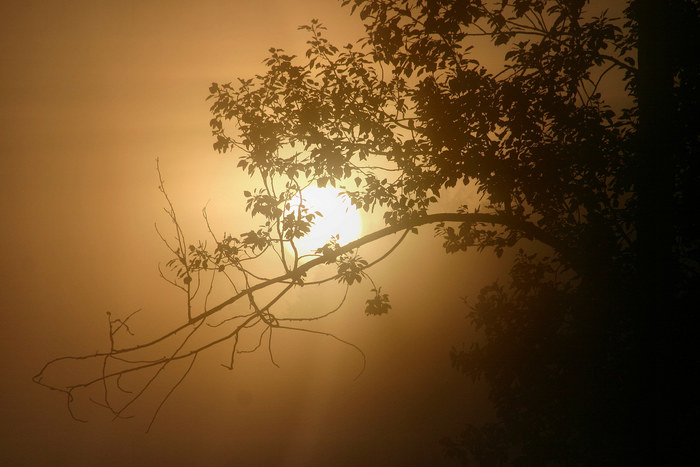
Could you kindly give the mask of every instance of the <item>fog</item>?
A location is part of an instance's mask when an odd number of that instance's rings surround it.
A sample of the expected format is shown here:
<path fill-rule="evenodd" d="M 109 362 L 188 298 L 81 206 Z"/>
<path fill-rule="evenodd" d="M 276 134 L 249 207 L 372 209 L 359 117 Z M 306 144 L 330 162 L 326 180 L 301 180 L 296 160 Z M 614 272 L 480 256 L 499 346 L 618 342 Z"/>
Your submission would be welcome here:
<path fill-rule="evenodd" d="M 502 264 L 489 254 L 445 255 L 429 226 L 409 238 L 391 258 L 372 269 L 372 276 L 391 298 L 392 310 L 387 316 L 367 317 L 363 312 L 371 284 L 354 286 L 342 311 L 316 326 L 358 346 L 367 356 L 366 368 L 358 378 L 363 363 L 358 351 L 324 336 L 286 332 L 276 335 L 271 348 L 279 369 L 272 364 L 266 350 L 240 357 L 232 371 L 223 368 L 231 352 L 227 344 L 202 354 L 190 375 L 166 403 L 149 433 L 145 432 L 158 401 L 148 398 L 128 412 L 133 418 L 116 421 L 88 400 L 75 402 L 76 413 L 90 421 L 81 424 L 69 416 L 64 395 L 33 384 L 32 378 L 48 360 L 65 355 L 84 355 L 108 349 L 107 311 L 119 318 L 141 309 L 131 326 L 138 339 L 184 318 L 182 296 L 158 276 L 157 265 L 170 259 L 154 228 L 154 221 L 167 228 L 155 165 L 158 157 L 167 187 L 190 240 L 205 234 L 201 210 L 207 204 L 212 224 L 221 231 L 243 232 L 255 224 L 245 214 L 242 193 L 252 182 L 235 168 L 236 156 L 216 154 L 211 147 L 207 90 L 212 81 L 224 82 L 258 73 L 269 46 L 302 53 L 307 37 L 296 27 L 316 17 L 328 26 L 330 38 L 342 44 L 361 36 L 362 25 L 336 2 L 321 0 L 301 2 L 262 1 L 180 2 L 2 2 L 0 27 L 3 67 L 0 83 L 2 210 L 2 395 L 3 414 L 0 459 L 7 465 L 442 465 L 439 439 L 458 433 L 467 421 L 479 421 L 490 414 L 482 390 L 450 367 L 449 350 L 471 339 L 463 299 L 497 278 Z M 342 288 L 306 288 L 287 298 L 283 306 L 328 311 L 342 298 Z M 362 254 L 377 257 L 395 238 Z M 381 227 L 379 219 L 366 218 L 366 230 Z"/>

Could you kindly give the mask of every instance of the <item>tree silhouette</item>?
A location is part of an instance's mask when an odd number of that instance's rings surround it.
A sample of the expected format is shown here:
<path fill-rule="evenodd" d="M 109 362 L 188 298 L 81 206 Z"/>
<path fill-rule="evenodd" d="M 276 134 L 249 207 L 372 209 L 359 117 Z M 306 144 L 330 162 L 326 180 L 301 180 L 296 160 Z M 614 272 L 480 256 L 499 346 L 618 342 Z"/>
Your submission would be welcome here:
<path fill-rule="evenodd" d="M 620 19 L 588 8 L 585 1 L 507 0 L 500 2 L 433 0 L 343 0 L 364 22 L 366 33 L 357 43 L 338 48 L 328 41 L 318 20 L 300 28 L 309 34 L 304 58 L 272 48 L 262 75 L 209 87 L 215 150 L 239 156 L 238 167 L 257 180 L 257 189 L 244 193 L 247 211 L 261 222 L 259 228 L 237 235 L 214 232 L 205 216 L 211 239 L 188 243 L 160 178 L 175 239 L 162 238 L 174 256 L 162 276 L 185 294 L 187 307 L 181 324 L 148 341 L 122 346 L 115 342 L 130 330 L 128 320 L 109 317 L 110 349 L 102 353 L 52 360 L 34 381 L 66 394 L 70 410 L 76 392 L 98 386 L 104 396 L 98 403 L 119 417 L 170 368 L 185 363 L 160 405 L 180 383 L 203 350 L 220 345 L 230 346 L 232 369 L 237 355 L 268 346 L 278 329 L 324 334 L 302 324 L 328 315 L 292 316 L 277 312 L 275 306 L 283 295 L 305 285 L 336 281 L 348 287 L 366 278 L 374 285 L 365 312 L 373 316 L 390 311 L 389 296 L 369 277 L 369 267 L 390 257 L 402 240 L 420 225 L 433 224 L 447 252 L 493 249 L 498 255 L 518 245 L 508 283 L 487 286 L 470 306 L 472 323 L 482 331 L 482 341 L 452 352 L 454 367 L 489 384 L 499 421 L 481 428 L 470 426 L 456 439 L 443 440 L 447 454 L 482 465 L 621 464 L 651 453 L 656 427 L 647 407 L 656 397 L 645 388 L 658 379 L 653 338 L 666 343 L 692 319 L 679 313 L 694 295 L 689 286 L 698 270 L 697 220 L 689 214 L 698 194 L 688 190 L 697 179 L 697 154 L 697 64 L 692 53 L 669 55 L 671 37 L 651 46 L 652 36 L 676 24 L 676 40 L 690 42 L 698 14 L 697 2 L 633 2 Z M 342 246 L 333 240 L 311 255 L 300 255 L 294 242 L 309 232 L 318 214 L 305 208 L 300 192 L 309 185 L 340 187 L 357 208 L 382 214 L 386 227 Z M 85 380 L 58 385 L 45 376 L 56 366 L 77 360 L 98 361 L 100 370 Z M 403 235 L 387 253 L 370 261 L 359 256 L 357 248 L 398 232 Z M 480 203 L 443 213 L 440 202 L 447 192 L 465 196 L 476 189 Z M 664 307 L 677 311 L 661 337 L 652 335 L 653 324 Z M 230 291 L 230 297 L 214 306 L 208 302 L 214 286 Z M 313 268 L 334 268 L 325 279 L 310 281 L 306 274 Z M 124 380 L 141 375 L 139 390 L 126 391 Z M 255 269 L 272 256 L 278 264 L 276 271 Z M 668 349 L 688 351 L 690 336 Z M 253 347 L 238 345 L 253 335 Z M 233 305 L 247 302 L 247 312 Z"/>

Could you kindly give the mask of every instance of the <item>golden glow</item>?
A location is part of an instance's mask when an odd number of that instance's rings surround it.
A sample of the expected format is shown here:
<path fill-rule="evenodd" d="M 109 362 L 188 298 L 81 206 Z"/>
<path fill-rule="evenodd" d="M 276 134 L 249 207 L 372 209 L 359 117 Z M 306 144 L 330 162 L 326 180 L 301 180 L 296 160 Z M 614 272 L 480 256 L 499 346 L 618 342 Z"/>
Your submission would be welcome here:
<path fill-rule="evenodd" d="M 332 236 L 339 235 L 338 244 L 343 245 L 360 237 L 362 230 L 362 223 L 360 214 L 347 197 L 342 195 L 340 190 L 333 187 L 320 188 L 315 186 L 311 186 L 301 191 L 304 206 L 311 213 L 318 211 L 323 215 L 315 218 L 310 233 L 293 241 L 300 256 L 310 254 L 330 241 Z M 291 202 L 291 210 L 297 209 L 299 205 L 298 197 Z"/>

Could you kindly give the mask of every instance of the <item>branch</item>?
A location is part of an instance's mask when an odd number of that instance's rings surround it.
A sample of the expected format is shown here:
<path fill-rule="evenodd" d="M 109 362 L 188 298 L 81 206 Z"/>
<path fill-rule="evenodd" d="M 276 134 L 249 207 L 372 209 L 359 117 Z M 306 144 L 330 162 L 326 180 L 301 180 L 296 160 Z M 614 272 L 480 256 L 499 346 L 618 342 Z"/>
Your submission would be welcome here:
<path fill-rule="evenodd" d="M 302 277 L 309 270 L 319 265 L 333 261 L 336 257 L 387 236 L 405 230 L 428 224 L 443 222 L 462 222 L 494 224 L 499 224 L 521 232 L 528 238 L 540 241 L 556 249 L 561 253 L 568 253 L 568 247 L 557 238 L 532 224 L 514 216 L 503 214 L 475 213 L 436 213 L 404 221 L 392 226 L 389 226 L 353 241 L 325 255 L 306 262 L 295 269 L 283 275 L 253 285 L 215 306 L 192 318 L 190 322 L 173 331 L 173 333 L 195 322 L 212 315 L 251 293 L 277 283 Z"/>
<path fill-rule="evenodd" d="M 638 71 L 637 68 L 622 61 L 615 57 L 609 55 L 603 54 L 599 54 L 600 57 L 613 63 L 619 67 L 631 73 L 636 75 Z"/>

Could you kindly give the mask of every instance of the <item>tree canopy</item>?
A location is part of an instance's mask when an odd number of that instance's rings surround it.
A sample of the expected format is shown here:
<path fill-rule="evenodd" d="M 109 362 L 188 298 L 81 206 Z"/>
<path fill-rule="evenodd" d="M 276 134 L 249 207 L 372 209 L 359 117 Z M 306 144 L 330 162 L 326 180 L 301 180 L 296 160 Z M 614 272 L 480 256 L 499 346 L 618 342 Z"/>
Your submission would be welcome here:
<path fill-rule="evenodd" d="M 433 224 L 446 252 L 518 249 L 508 281 L 485 287 L 467 312 L 483 338 L 451 353 L 455 368 L 488 383 L 499 420 L 485 427 L 468 426 L 464 433 L 443 442 L 448 455 L 485 466 L 514 461 L 524 465 L 621 463 L 646 453 L 643 443 L 655 429 L 643 405 L 653 400 L 643 386 L 657 357 L 649 347 L 653 315 L 664 307 L 679 311 L 694 296 L 689 287 L 698 271 L 697 220 L 689 214 L 697 195 L 691 188 L 697 179 L 697 66 L 691 52 L 673 55 L 660 65 L 670 39 L 643 50 L 649 27 L 681 20 L 675 38 L 690 43 L 699 8 L 694 1 L 674 2 L 662 18 L 653 17 L 662 2 L 632 2 L 620 17 L 582 1 L 522 0 L 492 2 L 437 0 L 345 0 L 341 3 L 364 21 L 365 37 L 342 47 L 330 43 L 319 20 L 299 28 L 308 36 L 306 55 L 299 57 L 271 48 L 262 74 L 209 86 L 215 150 L 236 156 L 238 167 L 257 181 L 257 189 L 244 193 L 246 209 L 261 226 L 238 235 L 210 231 L 211 240 L 189 244 L 161 181 L 176 241 L 163 240 L 174 254 L 163 277 L 186 294 L 187 313 L 180 325 L 151 340 L 121 348 L 114 339 L 128 328 L 126 319 L 110 319 L 110 350 L 76 358 L 103 361 L 101 371 L 91 378 L 61 386 L 46 381 L 45 371 L 66 359 L 52 360 L 34 380 L 68 395 L 69 409 L 77 388 L 104 386 L 104 406 L 120 417 L 167 365 L 182 359 L 192 365 L 201 351 L 217 344 L 232 347 L 231 368 L 243 333 L 259 336 L 257 348 L 279 328 L 305 331 L 301 322 L 323 316 L 281 316 L 274 306 L 287 292 L 311 283 L 305 275 L 310 269 L 335 264 L 335 271 L 317 282 L 337 281 L 349 287 L 367 277 L 374 286 L 365 311 L 371 316 L 390 312 L 389 296 L 368 276 L 371 265 L 391 257 L 397 245 L 372 262 L 359 256 L 357 248 L 393 233 L 409 234 L 421 225 Z M 381 214 L 387 227 L 344 245 L 332 241 L 311 255 L 299 254 L 294 241 L 309 233 L 318 214 L 292 202 L 310 185 L 340 187 L 358 209 Z M 156 367 L 159 371 L 123 403 L 116 403 L 120 378 Z M 217 277 L 225 277 L 232 296 L 216 305 L 196 304 Z M 444 212 L 441 201 L 447 192 L 465 197 L 472 189 L 481 202 Z M 255 271 L 256 261 L 270 256 L 278 259 L 279 270 L 270 276 Z M 649 253 L 655 234 L 668 254 L 662 264 Z M 665 108 L 650 112 L 648 92 L 663 94 Z M 662 226 L 647 220 L 654 207 L 669 211 Z M 675 312 L 669 336 L 690 319 Z M 246 300 L 251 311 L 233 315 L 230 305 Z M 656 65 L 667 67 L 669 78 L 649 76 Z M 259 298 L 260 290 L 275 289 L 272 299 Z M 643 129 L 674 129 L 671 137 Z M 164 346 L 170 349 L 164 358 L 154 351 Z M 668 274 L 675 282 L 655 280 Z"/>

